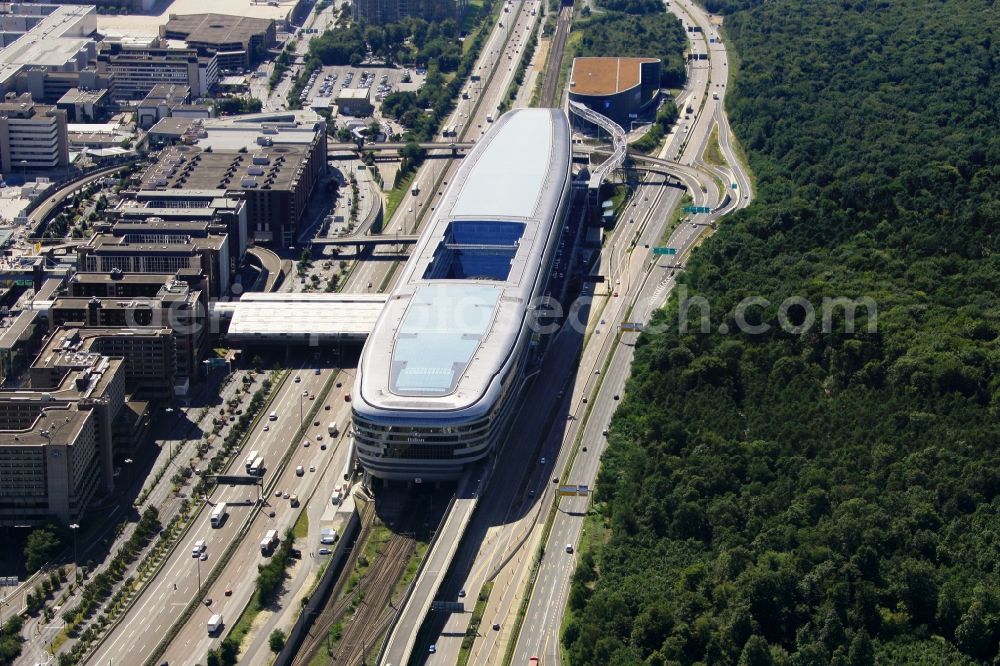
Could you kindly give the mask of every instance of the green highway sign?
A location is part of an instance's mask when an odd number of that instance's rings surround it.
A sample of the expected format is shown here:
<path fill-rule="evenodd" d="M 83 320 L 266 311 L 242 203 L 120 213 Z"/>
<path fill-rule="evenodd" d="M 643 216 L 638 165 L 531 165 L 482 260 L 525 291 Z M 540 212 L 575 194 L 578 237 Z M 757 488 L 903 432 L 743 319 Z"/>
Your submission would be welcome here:
<path fill-rule="evenodd" d="M 711 212 L 711 208 L 706 206 L 696 206 L 690 205 L 683 208 L 683 212 L 688 213 L 706 213 L 706 214 Z"/>
<path fill-rule="evenodd" d="M 737 183 L 732 183 L 731 185 L 731 189 L 738 189 Z"/>
<path fill-rule="evenodd" d="M 677 255 L 677 249 L 672 247 L 653 247 L 653 255 Z"/>

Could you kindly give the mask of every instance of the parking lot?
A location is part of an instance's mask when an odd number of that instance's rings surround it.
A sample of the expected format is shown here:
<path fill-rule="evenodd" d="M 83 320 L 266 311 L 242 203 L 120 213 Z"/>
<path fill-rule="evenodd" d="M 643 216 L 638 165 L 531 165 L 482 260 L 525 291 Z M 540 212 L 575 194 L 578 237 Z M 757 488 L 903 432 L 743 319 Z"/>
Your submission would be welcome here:
<path fill-rule="evenodd" d="M 312 83 L 303 90 L 302 96 L 310 105 L 316 97 L 330 97 L 333 104 L 342 89 L 371 87 L 371 102 L 377 106 L 387 94 L 397 91 L 417 91 L 423 84 L 427 76 L 411 68 L 397 67 L 390 68 L 380 66 L 364 65 L 357 68 L 346 66 L 324 66 L 314 72 Z M 402 82 L 408 73 L 409 82 Z"/>

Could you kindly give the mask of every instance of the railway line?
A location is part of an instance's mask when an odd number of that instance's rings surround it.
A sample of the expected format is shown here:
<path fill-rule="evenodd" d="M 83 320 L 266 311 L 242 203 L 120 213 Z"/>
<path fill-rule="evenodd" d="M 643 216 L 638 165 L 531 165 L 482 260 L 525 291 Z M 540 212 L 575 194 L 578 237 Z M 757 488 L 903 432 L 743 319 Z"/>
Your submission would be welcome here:
<path fill-rule="evenodd" d="M 356 566 L 363 549 L 358 547 L 369 539 L 375 511 L 374 503 L 369 503 L 361 514 L 362 529 L 330 597 L 331 601 L 316 619 L 293 663 L 294 666 L 303 666 L 312 662 L 318 652 L 325 648 L 332 627 L 353 610 L 353 614 L 343 626 L 343 632 L 331 652 L 331 662 L 339 664 L 362 664 L 366 652 L 372 648 L 389 626 L 396 611 L 390 595 L 403 575 L 416 547 L 416 531 L 425 512 L 420 508 L 428 500 L 421 500 L 418 505 L 406 513 L 401 523 L 395 527 L 389 539 L 369 565 L 368 570 L 353 589 L 345 593 L 344 588 Z"/>
<path fill-rule="evenodd" d="M 561 8 L 546 65 L 541 98 L 539 106 L 544 108 L 549 107 L 558 107 L 560 99 L 556 99 L 564 48 L 571 28 L 573 7 L 566 6 Z"/>

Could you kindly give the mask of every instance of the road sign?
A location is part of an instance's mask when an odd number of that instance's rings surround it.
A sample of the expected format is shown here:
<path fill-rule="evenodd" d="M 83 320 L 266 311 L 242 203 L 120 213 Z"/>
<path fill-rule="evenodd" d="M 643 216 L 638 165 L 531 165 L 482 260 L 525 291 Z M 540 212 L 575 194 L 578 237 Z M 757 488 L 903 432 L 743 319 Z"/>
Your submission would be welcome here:
<path fill-rule="evenodd" d="M 442 601 L 434 601 L 431 605 L 431 610 L 434 611 L 454 612 L 463 613 L 464 611 L 464 602 Z"/>
<path fill-rule="evenodd" d="M 560 496 L 577 496 L 577 485 L 566 485 L 564 486 L 560 486 L 558 491 Z"/>
<path fill-rule="evenodd" d="M 692 213 L 699 212 L 696 210 L 698 207 L 691 205 L 687 205 L 689 206 L 684 206 L 682 210 L 683 210 L 684 213 Z"/>
<path fill-rule="evenodd" d="M 672 256 L 677 254 L 677 249 L 672 247 L 653 247 L 653 254 L 658 256 L 663 255 L 670 255 Z"/>
<path fill-rule="evenodd" d="M 629 322 L 620 324 L 620 331 L 642 331 L 644 327 L 642 323 L 638 322 Z"/>
<path fill-rule="evenodd" d="M 588 275 L 584 276 L 582 282 L 587 283 L 601 283 L 605 282 L 605 276 L 601 275 Z"/>
<path fill-rule="evenodd" d="M 249 485 L 256 485 L 261 481 L 261 477 L 240 475 L 217 475 L 216 477 L 217 483 L 222 484 Z"/>
<path fill-rule="evenodd" d="M 19 580 L 17 576 L 0 576 L 0 587 L 15 587 L 19 584 Z"/>
<path fill-rule="evenodd" d="M 731 189 L 738 189 L 737 183 L 732 183 L 731 185 Z"/>
<path fill-rule="evenodd" d="M 587 496 L 585 495 L 589 494 L 589 489 L 588 485 L 580 484 L 578 487 L 578 494 L 582 496 Z"/>

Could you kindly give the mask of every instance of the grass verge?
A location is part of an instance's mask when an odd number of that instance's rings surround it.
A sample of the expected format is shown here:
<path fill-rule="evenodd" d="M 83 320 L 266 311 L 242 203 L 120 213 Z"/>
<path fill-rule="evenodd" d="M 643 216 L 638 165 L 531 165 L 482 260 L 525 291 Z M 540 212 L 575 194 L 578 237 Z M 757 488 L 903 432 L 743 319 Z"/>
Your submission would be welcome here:
<path fill-rule="evenodd" d="M 293 534 L 296 539 L 305 539 L 308 535 L 309 524 L 308 513 L 305 507 L 303 507 L 293 527 Z"/>
<path fill-rule="evenodd" d="M 482 618 L 492 590 L 494 585 L 494 581 L 490 581 L 485 583 L 477 598 L 477 602 L 474 608 L 470 622 L 463 639 L 456 666 L 467 666 L 471 651 L 475 640 L 478 635 Z"/>
<path fill-rule="evenodd" d="M 417 173 L 411 171 L 398 186 L 386 192 L 387 201 L 386 208 L 383 219 L 387 222 L 391 220 L 396 210 L 399 206 L 405 194 L 410 188 Z"/>
<path fill-rule="evenodd" d="M 722 166 L 726 164 L 726 160 L 721 151 L 719 143 L 719 130 L 718 125 L 714 125 L 710 134 L 710 136 L 703 155 L 703 160 L 707 163 L 717 166 Z"/>

